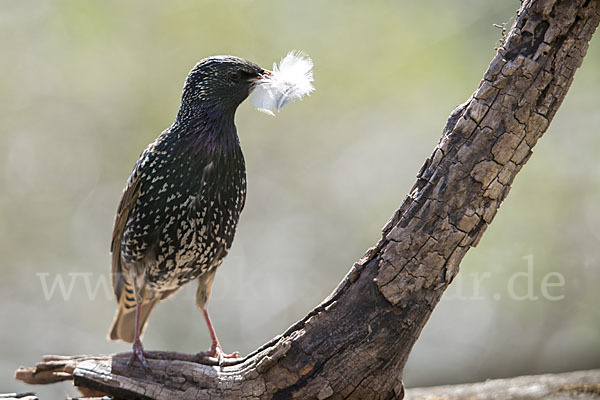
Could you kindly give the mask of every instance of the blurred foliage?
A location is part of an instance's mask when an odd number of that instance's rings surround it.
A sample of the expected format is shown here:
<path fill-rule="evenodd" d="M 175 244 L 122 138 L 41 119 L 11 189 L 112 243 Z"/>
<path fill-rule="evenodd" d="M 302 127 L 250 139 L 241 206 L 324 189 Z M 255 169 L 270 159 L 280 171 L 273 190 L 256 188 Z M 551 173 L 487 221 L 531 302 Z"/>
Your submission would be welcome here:
<path fill-rule="evenodd" d="M 26 390 L 10 379 L 16 366 L 35 363 L 43 353 L 103 353 L 128 350 L 128 345 L 105 341 L 116 304 L 108 288 L 109 246 L 115 209 L 123 186 L 140 151 L 173 121 L 186 72 L 201 58 L 216 54 L 235 54 L 268 67 L 292 49 L 302 49 L 315 59 L 315 93 L 274 118 L 256 112 L 246 103 L 238 110 L 237 123 L 248 166 L 249 194 L 232 252 L 218 273 L 210 308 L 225 351 L 249 352 L 290 325 L 330 293 L 354 261 L 379 238 L 380 229 L 411 187 L 416 173 L 437 142 L 449 112 L 473 93 L 502 34 L 493 24 L 512 23 L 519 1 L 463 0 L 390 1 L 234 1 L 0 0 L 0 259 L 2 263 L 0 388 L 4 391 Z M 468 254 L 457 279 L 427 325 L 404 372 L 407 386 L 471 381 L 524 374 L 600 367 L 600 317 L 599 308 L 600 172 L 597 161 L 600 91 L 600 41 L 596 37 L 567 99 L 478 248 Z M 205 350 L 210 343 L 201 315 L 194 305 L 194 283 L 155 310 L 144 340 L 147 349 Z M 538 300 L 517 300 L 509 296 L 509 283 L 516 272 L 527 272 L 528 258 L 533 257 L 531 282 Z M 550 289 L 551 294 L 565 297 L 553 302 L 540 295 L 542 281 L 549 272 L 561 272 L 565 287 Z M 65 301 L 58 290 L 47 300 L 41 282 L 51 283 L 59 276 L 72 291 Z M 35 389 L 49 398 L 58 398 L 71 389 L 67 385 Z M 527 293 L 528 281 L 514 278 L 514 293 Z"/>

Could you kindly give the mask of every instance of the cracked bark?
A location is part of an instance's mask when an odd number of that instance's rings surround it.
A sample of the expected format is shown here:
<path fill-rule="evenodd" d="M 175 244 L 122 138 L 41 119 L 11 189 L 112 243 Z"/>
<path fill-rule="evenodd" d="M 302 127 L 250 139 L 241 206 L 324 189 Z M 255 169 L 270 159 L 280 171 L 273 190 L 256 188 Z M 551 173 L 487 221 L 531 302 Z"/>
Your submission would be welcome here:
<path fill-rule="evenodd" d="M 191 356 L 173 353 L 154 352 L 149 362 L 154 374 L 147 374 L 137 367 L 126 369 L 127 355 L 91 356 L 58 359 L 47 358 L 34 369 L 17 370 L 17 378 L 32 383 L 47 383 L 57 380 L 74 379 L 74 385 L 123 398 L 164 399 L 204 398 L 277 399 L 299 398 L 306 399 L 376 399 L 403 398 L 402 372 L 411 349 L 441 296 L 458 272 L 460 262 L 470 248 L 476 246 L 508 193 L 516 175 L 532 154 L 532 149 L 555 115 L 586 53 L 589 42 L 600 20 L 600 0 L 534 0 L 523 2 L 515 22 L 503 46 L 499 49 L 474 94 L 451 114 L 438 144 L 419 172 L 414 187 L 383 229 L 382 237 L 352 268 L 334 292 L 302 320 L 243 359 L 220 368 L 192 362 Z"/>

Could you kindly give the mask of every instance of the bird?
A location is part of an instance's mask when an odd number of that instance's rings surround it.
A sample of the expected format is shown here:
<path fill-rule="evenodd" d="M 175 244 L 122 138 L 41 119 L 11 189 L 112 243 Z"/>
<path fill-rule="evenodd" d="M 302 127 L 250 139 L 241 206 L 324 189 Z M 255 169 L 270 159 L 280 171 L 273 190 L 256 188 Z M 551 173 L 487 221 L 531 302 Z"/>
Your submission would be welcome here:
<path fill-rule="evenodd" d="M 213 56 L 202 60 L 193 67 L 185 81 L 179 110 L 173 124 L 161 133 L 140 155 L 127 182 L 117 209 L 111 244 L 112 283 L 118 306 L 109 334 L 110 340 L 120 340 L 133 344 L 128 366 L 137 360 L 149 370 L 141 339 L 150 313 L 159 302 L 175 293 L 185 284 L 195 280 L 199 283 L 195 302 L 202 312 L 212 340 L 209 350 L 197 354 L 219 359 L 240 357 L 239 353 L 225 354 L 211 321 L 207 306 L 216 272 L 231 248 L 239 218 L 245 204 L 246 194 L 246 167 L 234 119 L 237 108 L 261 81 L 268 78 L 271 72 L 250 61 L 232 56 Z"/>

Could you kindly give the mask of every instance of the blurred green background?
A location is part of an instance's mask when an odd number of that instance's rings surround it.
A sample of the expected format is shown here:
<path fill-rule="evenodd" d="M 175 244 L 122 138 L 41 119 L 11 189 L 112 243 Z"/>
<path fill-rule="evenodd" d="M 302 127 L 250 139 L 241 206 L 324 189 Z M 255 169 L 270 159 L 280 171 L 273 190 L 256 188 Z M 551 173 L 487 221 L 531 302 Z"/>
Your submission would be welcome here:
<path fill-rule="evenodd" d="M 2 272 L 0 283 L 0 392 L 33 390 L 56 400 L 75 391 L 67 384 L 31 388 L 11 380 L 16 366 L 35 364 L 43 354 L 106 353 L 129 350 L 129 345 L 105 340 L 116 305 L 109 286 L 109 245 L 115 209 L 125 182 L 141 150 L 171 123 L 177 111 L 182 84 L 190 68 L 200 59 L 214 54 L 235 54 L 269 68 L 291 49 L 302 49 L 314 59 L 316 92 L 274 118 L 257 112 L 247 102 L 238 109 L 237 125 L 247 162 L 249 193 L 232 251 L 217 275 L 210 310 L 225 350 L 247 353 L 290 326 L 330 293 L 355 260 L 378 239 L 382 227 L 414 183 L 416 173 L 437 142 L 449 113 L 475 90 L 502 34 L 493 24 L 512 23 L 519 1 L 466 0 L 452 1 L 234 1 L 0 0 L 0 257 Z M 405 385 L 414 386 L 477 381 L 489 378 L 600 367 L 600 211 L 600 168 L 598 164 L 600 113 L 600 39 L 596 36 L 564 104 L 478 247 L 467 254 L 460 274 L 432 316 L 412 354 L 405 371 Z M 211 344 L 201 314 L 195 307 L 194 282 L 154 310 L 144 341 L 146 348 L 198 352 Z M 558 282 L 560 272 L 565 284 L 542 293 L 542 282 Z"/>

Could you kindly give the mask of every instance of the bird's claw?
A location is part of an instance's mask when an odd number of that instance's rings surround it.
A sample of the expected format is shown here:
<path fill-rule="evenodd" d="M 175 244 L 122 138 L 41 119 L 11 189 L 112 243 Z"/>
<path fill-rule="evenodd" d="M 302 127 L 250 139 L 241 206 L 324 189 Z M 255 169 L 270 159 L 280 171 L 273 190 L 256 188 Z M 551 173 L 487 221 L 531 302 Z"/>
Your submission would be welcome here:
<path fill-rule="evenodd" d="M 152 373 L 152 370 L 149 365 L 146 359 L 148 355 L 143 349 L 141 342 L 134 342 L 131 355 L 127 363 L 127 367 L 132 367 L 134 362 L 137 360 L 147 372 Z"/>
<path fill-rule="evenodd" d="M 238 352 L 234 352 L 230 354 L 224 353 L 220 344 L 217 342 L 212 344 L 209 350 L 198 353 L 198 357 L 203 357 L 216 358 L 220 367 L 223 363 L 224 359 L 236 359 L 241 357 L 241 354 Z"/>

